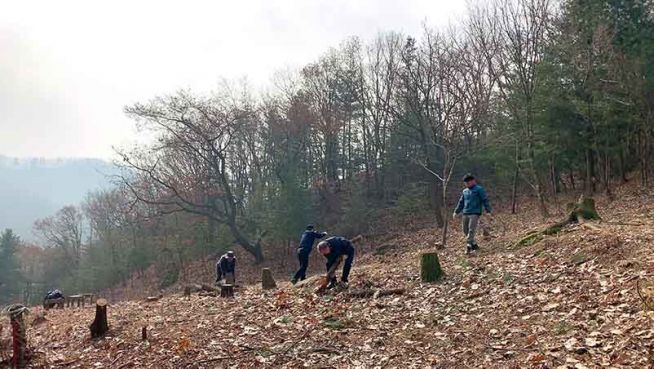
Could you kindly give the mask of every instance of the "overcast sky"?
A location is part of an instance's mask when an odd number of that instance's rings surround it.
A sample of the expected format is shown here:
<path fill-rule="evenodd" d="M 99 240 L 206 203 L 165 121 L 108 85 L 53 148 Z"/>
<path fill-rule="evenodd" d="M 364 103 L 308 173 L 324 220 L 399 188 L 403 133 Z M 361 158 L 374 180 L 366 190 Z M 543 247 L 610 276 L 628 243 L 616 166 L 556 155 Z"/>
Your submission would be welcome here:
<path fill-rule="evenodd" d="M 204 91 L 212 89 L 220 78 L 239 78 L 245 76 L 257 88 L 264 87 L 275 70 L 299 67 L 315 59 L 329 48 L 354 35 L 370 41 L 379 31 L 393 30 L 415 35 L 420 33 L 423 23 L 433 26 L 445 26 L 461 17 L 466 3 L 460 0 L 301 0 L 125 1 L 37 1 L 0 1 L 0 155 L 24 157 L 112 157 L 112 145 L 125 145 L 132 141 L 136 132 L 133 123 L 122 114 L 122 106 L 183 88 Z"/>

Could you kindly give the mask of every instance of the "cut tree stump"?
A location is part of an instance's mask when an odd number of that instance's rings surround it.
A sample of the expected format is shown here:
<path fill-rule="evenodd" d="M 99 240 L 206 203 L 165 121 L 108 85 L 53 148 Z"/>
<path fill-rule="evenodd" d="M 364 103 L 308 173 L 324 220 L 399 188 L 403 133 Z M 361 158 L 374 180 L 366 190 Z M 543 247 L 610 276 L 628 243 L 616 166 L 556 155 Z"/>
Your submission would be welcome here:
<path fill-rule="evenodd" d="M 262 287 L 264 290 L 273 289 L 277 287 L 276 283 L 272 274 L 272 271 L 268 268 L 263 268 L 262 271 Z"/>
<path fill-rule="evenodd" d="M 545 236 L 552 235 L 559 233 L 565 226 L 576 223 L 582 223 L 588 220 L 600 220 L 601 218 L 597 212 L 594 199 L 583 195 L 582 194 L 576 203 L 570 203 L 566 204 L 566 213 L 568 214 L 565 220 L 553 224 L 542 230 L 529 231 L 524 237 L 514 244 L 512 248 L 517 248 L 530 246 L 542 240 Z"/>
<path fill-rule="evenodd" d="M 107 311 L 107 303 L 106 299 L 98 299 L 96 303 L 96 309 L 95 318 L 90 327 L 91 337 L 94 339 L 99 338 L 104 336 L 108 330 Z"/>
<path fill-rule="evenodd" d="M 231 284 L 223 284 L 225 285 L 221 285 L 220 297 L 226 298 L 230 298 L 234 297 L 234 286 Z"/>
<path fill-rule="evenodd" d="M 27 311 L 27 308 L 22 305 L 13 305 L 8 309 L 12 330 L 13 349 L 12 352 L 12 367 L 21 369 L 26 367 L 28 359 L 27 344 L 25 324 L 23 313 Z"/>
<path fill-rule="evenodd" d="M 421 280 L 424 282 L 434 282 L 439 280 L 443 277 L 443 272 L 439 261 L 438 254 L 434 252 L 421 254 Z"/>

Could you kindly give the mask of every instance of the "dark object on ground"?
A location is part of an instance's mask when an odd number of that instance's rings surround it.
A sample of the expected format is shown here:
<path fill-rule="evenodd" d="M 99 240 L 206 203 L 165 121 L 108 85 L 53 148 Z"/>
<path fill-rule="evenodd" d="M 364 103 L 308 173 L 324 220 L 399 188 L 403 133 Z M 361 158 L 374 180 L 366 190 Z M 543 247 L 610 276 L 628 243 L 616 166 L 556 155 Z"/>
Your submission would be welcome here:
<path fill-rule="evenodd" d="M 430 253 L 425 253 L 421 254 L 421 280 L 424 282 L 434 282 L 439 280 L 443 277 L 443 272 L 439 261 L 438 254 L 434 252 Z"/>
<path fill-rule="evenodd" d="M 276 283 L 272 274 L 272 271 L 268 268 L 263 268 L 262 271 L 262 288 L 265 290 L 269 289 L 273 289 L 277 287 Z"/>
<path fill-rule="evenodd" d="M 90 327 L 91 337 L 94 339 L 99 338 L 104 336 L 108 330 L 107 311 L 107 303 L 106 299 L 98 299 L 96 303 L 96 309 L 95 318 Z"/>
<path fill-rule="evenodd" d="M 49 299 L 46 298 L 43 303 L 44 310 L 48 310 L 52 308 L 56 307 L 60 309 L 63 309 L 66 302 L 66 299 L 62 297 L 59 298 Z"/>
<path fill-rule="evenodd" d="M 226 298 L 230 298 L 234 297 L 234 286 L 230 284 L 223 284 L 225 285 L 221 285 L 220 296 L 221 297 Z"/>

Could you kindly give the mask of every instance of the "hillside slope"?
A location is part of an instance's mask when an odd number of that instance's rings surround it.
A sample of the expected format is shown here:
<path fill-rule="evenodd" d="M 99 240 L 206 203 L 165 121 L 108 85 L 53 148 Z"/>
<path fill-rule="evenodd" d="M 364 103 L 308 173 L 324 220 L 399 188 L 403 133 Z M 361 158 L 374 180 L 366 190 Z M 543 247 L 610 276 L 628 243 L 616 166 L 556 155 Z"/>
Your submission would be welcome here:
<path fill-rule="evenodd" d="M 63 206 L 72 205 L 78 205 L 85 197 L 88 192 L 109 186 L 108 175 L 115 174 L 116 170 L 110 163 L 96 159 L 19 159 L 0 156 L 0 229 L 11 228 L 24 239 L 32 239 L 32 226 L 35 220 L 51 215 Z"/>
<path fill-rule="evenodd" d="M 258 285 L 248 285 L 238 290 L 235 300 L 195 296 L 188 300 L 175 293 L 155 302 L 131 301 L 110 305 L 111 336 L 98 342 L 89 340 L 88 325 L 92 320 L 92 308 L 46 312 L 46 321 L 29 327 L 30 345 L 36 349 L 34 367 L 69 368 L 248 368 L 258 367 L 313 368 L 529 368 L 592 368 L 596 367 L 637 368 L 653 367 L 654 313 L 647 308 L 636 290 L 637 281 L 644 285 L 653 278 L 654 259 L 649 246 L 654 240 L 654 194 L 624 187 L 614 203 L 601 199 L 597 206 L 604 220 L 590 226 L 576 225 L 531 246 L 515 250 L 508 247 L 521 234 L 541 223 L 532 209 L 516 216 L 501 215 L 494 221 L 486 221 L 490 237 L 482 242 L 482 250 L 476 257 L 465 257 L 458 233 L 452 235 L 447 248 L 438 252 L 447 276 L 441 283 L 423 284 L 419 281 L 418 254 L 431 249 L 440 236 L 433 228 L 421 228 L 405 233 L 394 231 L 362 246 L 355 264 L 350 290 L 368 286 L 378 288 L 405 287 L 405 295 L 355 299 L 344 293 L 316 296 L 311 287 L 296 288 L 283 281 L 277 291 L 262 291 Z M 141 341 L 141 327 L 148 326 L 149 341 Z"/>

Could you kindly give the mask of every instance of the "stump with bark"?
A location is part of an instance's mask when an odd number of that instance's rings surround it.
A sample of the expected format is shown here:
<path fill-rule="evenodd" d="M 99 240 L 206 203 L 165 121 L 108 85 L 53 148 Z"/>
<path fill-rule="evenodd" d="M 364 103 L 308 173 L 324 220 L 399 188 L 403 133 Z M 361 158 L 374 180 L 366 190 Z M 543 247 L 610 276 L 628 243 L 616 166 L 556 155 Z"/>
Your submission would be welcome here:
<path fill-rule="evenodd" d="M 576 223 L 582 223 L 588 220 L 600 220 L 601 218 L 597 212 L 594 199 L 589 197 L 582 195 L 576 203 L 568 203 L 566 206 L 566 210 L 567 216 L 564 220 L 551 225 L 544 229 L 529 231 L 526 235 L 513 245 L 513 248 L 517 248 L 530 246 L 542 240 L 545 236 L 552 235 L 559 233 L 562 229 L 568 225 Z"/>
<path fill-rule="evenodd" d="M 222 286 L 221 284 L 220 297 L 226 298 L 230 298 L 234 297 L 234 286 L 231 284 L 223 284 Z"/>
<path fill-rule="evenodd" d="M 12 330 L 12 339 L 13 343 L 12 358 L 12 368 L 25 368 L 27 365 L 28 358 L 26 333 L 25 324 L 23 313 L 27 311 L 27 308 L 21 305 L 15 305 L 8 308 Z"/>
<path fill-rule="evenodd" d="M 277 287 L 275 280 L 272 274 L 272 271 L 268 268 L 263 268 L 262 271 L 262 288 L 265 290 L 269 289 L 273 289 Z"/>
<path fill-rule="evenodd" d="M 434 282 L 440 280 L 444 274 L 440 265 L 438 254 L 434 252 L 421 254 L 421 280 L 424 282 Z"/>
<path fill-rule="evenodd" d="M 95 318 L 90 327 L 91 337 L 94 339 L 99 338 L 104 336 L 108 330 L 107 309 L 107 301 L 104 299 L 98 299 L 96 303 L 96 311 Z"/>

